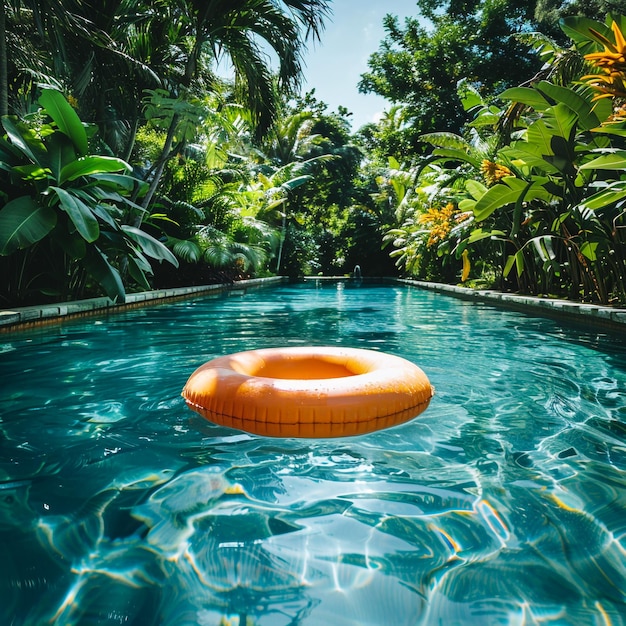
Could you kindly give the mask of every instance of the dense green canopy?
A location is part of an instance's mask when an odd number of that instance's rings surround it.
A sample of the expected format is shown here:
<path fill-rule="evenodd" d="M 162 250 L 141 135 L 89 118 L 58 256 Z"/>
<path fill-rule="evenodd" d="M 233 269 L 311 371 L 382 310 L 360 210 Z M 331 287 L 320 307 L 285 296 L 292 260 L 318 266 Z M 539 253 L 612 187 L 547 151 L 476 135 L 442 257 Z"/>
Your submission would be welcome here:
<path fill-rule="evenodd" d="M 359 89 L 384 96 L 390 104 L 379 123 L 351 130 L 348 109 L 332 111 L 312 93 L 300 95 L 305 46 L 320 36 L 333 5 L 329 0 L 102 0 L 4 0 L 0 12 L 0 273 L 6 278 L 0 289 L 1 302 L 12 305 L 105 294 L 122 300 L 127 290 L 221 281 L 277 273 L 349 274 L 358 263 L 364 275 L 403 275 L 604 302 L 625 302 L 624 201 L 626 69 L 623 65 L 626 2 L 597 0 L 593 2 L 482 0 L 417 0 L 415 14 L 402 23 L 390 13 L 384 20 L 386 36 L 371 56 Z"/>

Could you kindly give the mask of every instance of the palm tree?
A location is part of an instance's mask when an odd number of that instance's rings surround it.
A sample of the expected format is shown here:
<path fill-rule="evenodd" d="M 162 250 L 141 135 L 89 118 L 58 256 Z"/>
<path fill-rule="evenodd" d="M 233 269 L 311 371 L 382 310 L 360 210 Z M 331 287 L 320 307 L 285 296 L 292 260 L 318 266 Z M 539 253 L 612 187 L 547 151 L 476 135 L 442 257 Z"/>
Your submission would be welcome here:
<path fill-rule="evenodd" d="M 301 160 L 319 138 L 318 135 L 311 134 L 311 129 L 315 122 L 314 115 L 312 111 L 301 111 L 280 119 L 273 127 L 266 138 L 263 149 L 266 160 L 279 167 Z"/>
<path fill-rule="evenodd" d="M 71 63 L 77 54 L 83 54 L 85 47 L 98 46 L 104 49 L 116 49 L 113 40 L 95 26 L 85 13 L 88 7 L 82 0 L 3 0 L 0 17 L 0 115 L 7 115 L 12 109 L 18 112 L 18 102 L 9 100 L 10 92 L 14 97 L 30 98 L 34 102 L 37 97 L 32 88 L 33 84 L 44 82 L 60 84 L 65 81 L 67 85 L 74 87 L 82 72 L 83 79 L 89 75 L 89 68 L 82 63 Z M 27 107 L 31 103 L 26 100 Z"/>
<path fill-rule="evenodd" d="M 191 42 L 180 81 L 173 96 L 183 96 L 199 87 L 197 80 L 200 76 L 206 56 L 210 54 L 215 59 L 228 58 L 233 65 L 235 95 L 243 100 L 251 112 L 257 135 L 262 135 L 268 130 L 278 114 L 277 89 L 289 92 L 299 85 L 301 78 L 301 56 L 308 36 L 319 38 L 323 25 L 323 20 L 328 11 L 329 0 L 208 0 L 181 0 L 177 5 L 184 32 Z M 161 156 L 155 166 L 150 188 L 143 202 L 144 207 L 148 206 L 158 186 L 166 163 L 176 151 L 175 138 L 180 117 L 175 114 L 170 124 Z M 268 61 L 267 48 L 275 53 L 278 61 L 277 73 L 273 73 Z"/>

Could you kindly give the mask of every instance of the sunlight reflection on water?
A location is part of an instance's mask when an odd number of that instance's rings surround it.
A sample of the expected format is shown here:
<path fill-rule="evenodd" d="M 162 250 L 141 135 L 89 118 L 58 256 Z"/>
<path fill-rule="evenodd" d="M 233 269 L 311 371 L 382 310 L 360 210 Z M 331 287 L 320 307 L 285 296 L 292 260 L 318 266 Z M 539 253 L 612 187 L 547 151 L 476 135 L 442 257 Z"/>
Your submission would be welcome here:
<path fill-rule="evenodd" d="M 408 288 L 313 284 L 247 292 L 242 298 L 199 299 L 4 337 L 0 353 L 0 534 L 5 556 L 0 573 L 0 622 L 14 625 L 135 624 L 140 626 L 194 624 L 341 626 L 541 624 L 626 625 L 626 346 L 624 339 Z M 366 436 L 334 440 L 265 439 L 213 425 L 187 409 L 179 394 L 189 374 L 204 361 L 228 352 L 293 344 L 336 345 L 385 350 L 420 364 L 438 391 L 428 410 L 410 424 Z"/>

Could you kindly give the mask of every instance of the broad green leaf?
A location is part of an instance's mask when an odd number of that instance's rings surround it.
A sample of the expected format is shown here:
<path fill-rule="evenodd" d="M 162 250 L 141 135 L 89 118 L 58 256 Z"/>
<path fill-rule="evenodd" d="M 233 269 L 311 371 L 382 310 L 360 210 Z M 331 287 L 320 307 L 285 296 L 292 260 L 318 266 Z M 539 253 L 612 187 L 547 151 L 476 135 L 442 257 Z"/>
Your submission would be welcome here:
<path fill-rule="evenodd" d="M 33 163 L 41 164 L 42 160 L 45 161 L 46 151 L 46 147 L 37 135 L 34 130 L 17 121 L 17 118 L 6 116 L 2 118 L 2 123 L 11 145 L 19 150 Z"/>
<path fill-rule="evenodd" d="M 399 180 L 395 178 L 391 178 L 390 182 L 395 194 L 398 201 L 402 201 L 406 194 L 406 188 L 404 184 Z"/>
<path fill-rule="evenodd" d="M 47 156 L 47 163 L 54 176 L 54 180 L 59 183 L 61 171 L 65 165 L 76 161 L 77 155 L 73 142 L 64 134 L 60 132 L 56 132 L 46 138 Z"/>
<path fill-rule="evenodd" d="M 580 251 L 585 257 L 591 261 L 597 261 L 597 252 L 598 242 L 594 242 L 584 241 L 580 246 Z"/>
<path fill-rule="evenodd" d="M 465 188 L 475 200 L 480 200 L 485 194 L 488 190 L 487 186 L 480 182 L 472 179 L 470 179 L 465 182 Z"/>
<path fill-rule="evenodd" d="M 131 258 L 135 264 L 144 272 L 151 275 L 153 274 L 151 265 L 147 258 L 143 255 L 141 251 L 135 248 L 133 256 L 129 258 L 129 262 Z"/>
<path fill-rule="evenodd" d="M 39 99 L 39 103 L 43 106 L 47 113 L 53 120 L 61 131 L 71 139 L 74 144 L 79 155 L 83 155 L 87 154 L 88 148 L 88 140 L 86 131 L 80 119 L 77 114 L 60 92 L 52 89 L 44 89 Z"/>
<path fill-rule="evenodd" d="M 480 169 L 481 162 L 477 159 L 466 153 L 465 151 L 445 148 L 437 148 L 432 152 L 433 156 L 441 157 L 436 160 L 444 162 L 451 160 L 465 162 L 470 164 L 477 169 Z"/>
<path fill-rule="evenodd" d="M 611 188 L 605 189 L 585 199 L 581 204 L 581 206 L 592 211 L 613 204 L 626 197 L 626 188 L 623 181 L 616 183 L 616 187 L 611 186 Z"/>
<path fill-rule="evenodd" d="M 569 140 L 573 129 L 577 122 L 578 118 L 577 114 L 564 103 L 558 103 L 548 110 L 552 115 L 547 114 L 544 118 L 548 129 L 555 135 L 565 140 Z"/>
<path fill-rule="evenodd" d="M 102 287 L 109 298 L 116 302 L 125 302 L 125 291 L 124 286 L 118 271 L 110 265 L 106 256 L 95 246 L 89 246 L 83 263 L 87 271 L 97 282 Z"/>
<path fill-rule="evenodd" d="M 574 163 L 576 156 L 573 150 L 573 145 L 560 136 L 555 135 L 552 139 L 551 144 L 553 152 L 553 156 L 546 156 L 545 160 L 553 165 L 562 174 L 564 178 L 572 178 L 576 177 L 577 173 Z"/>
<path fill-rule="evenodd" d="M 502 182 L 491 187 L 487 191 L 477 202 L 474 208 L 474 214 L 477 221 L 482 221 L 491 215 L 497 209 L 508 205 L 515 204 L 522 194 L 526 193 L 528 183 L 513 177 L 506 177 Z"/>
<path fill-rule="evenodd" d="M 140 264 L 135 257 L 131 256 L 128 259 L 128 269 L 129 273 L 134 280 L 142 287 L 147 290 L 150 290 L 150 285 L 146 277 L 146 272 L 151 273 L 151 269 L 149 265 L 147 270 L 143 267 L 143 263 Z"/>
<path fill-rule="evenodd" d="M 92 206 L 92 210 L 95 216 L 100 219 L 103 223 L 107 224 L 114 230 L 119 230 L 119 225 L 106 207 L 99 203 Z"/>
<path fill-rule="evenodd" d="M 469 244 L 482 240 L 489 238 L 495 237 L 497 238 L 506 236 L 504 232 L 500 230 L 483 230 L 482 228 L 478 228 L 471 233 L 467 241 Z"/>
<path fill-rule="evenodd" d="M 147 182 L 136 178 L 131 175 L 108 173 L 98 173 L 90 175 L 91 177 L 109 188 L 113 188 L 120 191 L 120 188 L 130 192 L 134 191 L 136 187 L 139 187 L 138 197 L 142 197 L 148 189 L 149 185 Z"/>
<path fill-rule="evenodd" d="M 462 137 L 454 133 L 448 132 L 434 132 L 421 135 L 419 139 L 439 148 L 449 148 L 462 151 L 466 154 L 471 148 L 470 144 Z"/>
<path fill-rule="evenodd" d="M 23 162 L 23 154 L 16 146 L 12 144 L 4 137 L 0 136 L 0 163 L 6 171 L 9 171 L 11 166 Z M 4 118 L 4 122 L 9 118 Z"/>
<path fill-rule="evenodd" d="M 281 187 L 285 188 L 288 190 L 292 190 L 299 187 L 308 182 L 314 178 L 310 175 L 302 175 L 291 179 L 281 184 Z"/>
<path fill-rule="evenodd" d="M 523 252 L 522 250 L 518 250 L 515 255 L 515 263 L 518 277 L 522 275 L 524 271 L 524 262 L 525 264 Z"/>
<path fill-rule="evenodd" d="M 470 211 L 473 213 L 476 204 L 476 200 L 469 198 L 465 198 L 460 200 L 458 204 L 459 211 L 464 212 Z"/>
<path fill-rule="evenodd" d="M 608 123 L 598 127 L 591 129 L 593 133 L 612 135 L 622 137 L 626 137 L 626 123 L 621 122 L 619 123 Z"/>
<path fill-rule="evenodd" d="M 81 236 L 89 243 L 96 241 L 100 234 L 100 230 L 98 222 L 91 208 L 80 199 L 66 190 L 58 187 L 51 186 L 50 189 L 54 190 L 59 198 L 61 207 L 67 212 L 72 222 Z"/>
<path fill-rule="evenodd" d="M 509 274 L 515 262 L 515 255 L 508 255 L 507 260 L 503 269 L 503 276 L 506 278 Z"/>
<path fill-rule="evenodd" d="M 7 203 L 0 211 L 0 255 L 6 256 L 20 249 L 25 248 L 41 240 L 52 231 L 57 221 L 56 213 L 52 208 L 38 205 L 30 196 L 22 196 Z"/>
<path fill-rule="evenodd" d="M 108 191 L 109 187 L 104 187 L 98 184 L 92 184 L 90 183 L 79 190 L 75 188 L 72 188 L 75 194 L 79 195 L 79 191 L 84 194 L 84 198 L 89 198 L 90 200 L 99 202 L 103 201 L 117 205 L 117 204 L 124 205 L 129 201 L 117 191 Z"/>
<path fill-rule="evenodd" d="M 612 99 L 604 98 L 599 100 L 594 103 L 594 110 L 598 118 L 601 122 L 605 123 L 613 113 Z M 593 93 L 596 94 L 595 90 Z"/>
<path fill-rule="evenodd" d="M 228 160 L 228 154 L 221 144 L 216 142 L 210 142 L 206 148 L 205 153 L 205 164 L 210 169 L 222 169 Z"/>
<path fill-rule="evenodd" d="M 101 156 L 85 156 L 63 167 L 60 173 L 59 180 L 61 184 L 67 181 L 72 181 L 80 177 L 109 172 L 118 172 L 123 170 L 130 171 L 130 166 L 123 160 L 115 157 Z"/>
<path fill-rule="evenodd" d="M 401 168 L 400 164 L 395 157 L 389 155 L 388 160 L 389 168 L 397 170 Z"/>
<path fill-rule="evenodd" d="M 461 100 L 464 110 L 467 111 L 484 104 L 483 99 L 477 89 L 467 80 L 462 80 L 457 87 L 457 91 Z"/>
<path fill-rule="evenodd" d="M 124 233 L 139 245 L 141 249 L 146 255 L 151 257 L 160 261 L 164 260 L 169 262 L 176 267 L 178 267 L 178 261 L 169 249 L 162 243 L 141 229 L 127 225 L 122 225 L 122 229 Z"/>
<path fill-rule="evenodd" d="M 532 170 L 547 174 L 558 173 L 558 169 L 552 164 L 545 160 L 544 155 L 548 156 L 544 150 L 540 149 L 537 145 L 527 142 L 519 142 L 512 147 L 506 147 L 501 150 L 502 155 L 506 158 L 520 171 L 524 171 L 527 176 Z"/>
<path fill-rule="evenodd" d="M 613 35 L 610 27 L 599 21 L 584 17 L 565 17 L 560 20 L 560 25 L 565 34 L 573 40 L 576 44 L 577 49 L 583 54 L 587 54 L 600 49 L 599 45 L 604 46 L 603 38 L 599 38 L 593 33 L 598 33 L 606 39 L 611 40 Z"/>
<path fill-rule="evenodd" d="M 538 90 L 554 100 L 564 105 L 571 111 L 576 114 L 579 126 L 584 130 L 588 130 L 598 125 L 600 120 L 594 111 L 591 99 L 587 100 L 570 88 L 555 85 L 546 81 L 541 81 L 537 86 Z"/>
<path fill-rule="evenodd" d="M 510 176 L 502 179 L 502 182 L 488 189 L 487 193 L 477 202 L 474 208 L 474 214 L 477 221 L 482 221 L 491 215 L 496 209 L 523 201 L 529 201 L 538 199 L 548 203 L 552 198 L 551 194 L 542 187 L 540 183 L 535 181 L 529 182 Z M 539 179 L 540 182 L 545 179 Z"/>
<path fill-rule="evenodd" d="M 592 169 L 607 170 L 622 170 L 626 169 L 626 151 L 618 150 L 618 151 L 598 157 L 580 166 L 579 169 L 584 170 Z"/>
<path fill-rule="evenodd" d="M 539 119 L 529 126 L 526 136 L 526 140 L 522 149 L 542 157 L 546 155 L 551 157 L 553 153 L 551 146 L 551 140 L 554 135 L 549 128 L 543 118 Z"/>
<path fill-rule="evenodd" d="M 490 188 L 487 192 L 476 204 L 474 208 L 474 215 L 477 221 L 482 221 L 486 219 L 496 210 L 502 207 L 515 203 L 520 194 L 503 184 L 497 184 Z"/>
<path fill-rule="evenodd" d="M 494 127 L 501 119 L 501 115 L 498 113 L 485 112 L 479 114 L 473 121 L 469 123 L 469 126 L 473 128 L 490 127 Z"/>
<path fill-rule="evenodd" d="M 283 205 L 287 202 L 287 198 L 279 198 L 269 203 L 265 208 L 265 210 L 271 210 L 279 206 Z"/>
<path fill-rule="evenodd" d="M 551 104 L 536 90 L 529 87 L 515 87 L 506 90 L 498 96 L 503 99 L 527 105 L 538 111 L 543 111 Z"/>

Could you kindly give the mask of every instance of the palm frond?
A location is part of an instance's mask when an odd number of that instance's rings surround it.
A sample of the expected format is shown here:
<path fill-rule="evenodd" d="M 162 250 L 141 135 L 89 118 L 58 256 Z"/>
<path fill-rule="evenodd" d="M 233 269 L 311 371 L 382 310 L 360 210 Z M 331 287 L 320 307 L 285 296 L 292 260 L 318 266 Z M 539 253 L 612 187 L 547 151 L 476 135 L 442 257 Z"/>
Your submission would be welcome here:
<path fill-rule="evenodd" d="M 190 240 L 185 240 L 170 238 L 169 237 L 165 244 L 171 249 L 175 256 L 184 261 L 190 263 L 197 263 L 200 259 L 202 255 L 201 249 L 197 242 Z"/>

